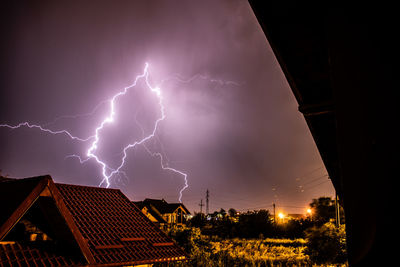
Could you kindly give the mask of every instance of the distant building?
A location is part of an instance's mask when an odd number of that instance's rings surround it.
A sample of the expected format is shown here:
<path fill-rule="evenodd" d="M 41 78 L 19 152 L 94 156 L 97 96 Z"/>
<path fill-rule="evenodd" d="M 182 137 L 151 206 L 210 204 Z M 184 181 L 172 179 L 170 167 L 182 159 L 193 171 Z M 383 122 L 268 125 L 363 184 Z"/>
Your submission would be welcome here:
<path fill-rule="evenodd" d="M 164 219 L 162 214 L 153 206 L 150 204 L 145 205 L 143 201 L 139 201 L 137 202 L 133 202 L 152 222 L 162 229 L 164 229 L 167 225 L 168 224 L 166 220 Z"/>
<path fill-rule="evenodd" d="M 167 262 L 187 259 L 185 252 L 179 247 L 146 217 L 120 190 L 54 183 L 50 175 L 32 178 L 20 179 L 13 179 L 0 177 L 0 266 L 143 266 L 149 266 L 157 262 Z"/>
<path fill-rule="evenodd" d="M 150 199 L 146 198 L 146 199 L 142 201 L 134 202 L 135 205 L 139 207 L 146 216 L 162 229 L 166 230 L 171 228 L 180 227 L 185 225 L 190 214 L 189 210 L 181 203 L 169 203 L 162 199 Z"/>

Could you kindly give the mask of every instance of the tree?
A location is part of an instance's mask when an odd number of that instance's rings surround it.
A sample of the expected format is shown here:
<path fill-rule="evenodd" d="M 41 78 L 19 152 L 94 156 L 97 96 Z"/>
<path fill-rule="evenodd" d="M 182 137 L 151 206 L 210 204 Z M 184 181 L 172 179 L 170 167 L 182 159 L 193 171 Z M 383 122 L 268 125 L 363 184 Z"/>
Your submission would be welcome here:
<path fill-rule="evenodd" d="M 223 217 L 227 216 L 226 215 L 226 212 L 222 207 L 219 212 L 219 214 Z"/>
<path fill-rule="evenodd" d="M 290 239 L 300 238 L 304 238 L 305 236 L 305 230 L 309 228 L 313 225 L 312 221 L 308 218 L 306 219 L 291 219 L 286 222 L 287 223 L 280 224 L 276 224 L 274 228 L 274 236 L 279 237 L 292 238 Z"/>
<path fill-rule="evenodd" d="M 346 261 L 346 243 L 345 226 L 337 227 L 331 223 L 327 223 L 319 227 L 315 226 L 311 228 L 306 231 L 306 236 L 308 241 L 308 245 L 305 253 L 309 255 L 312 261 L 319 264 L 324 263 L 342 263 Z"/>
<path fill-rule="evenodd" d="M 330 221 L 330 219 L 335 219 L 335 201 L 330 198 L 332 197 L 321 197 L 317 199 L 313 199 L 311 203 L 310 204 L 310 208 L 311 206 L 313 212 L 312 219 L 320 225 Z"/>
<path fill-rule="evenodd" d="M 205 214 L 199 213 L 195 213 L 195 215 L 188 221 L 188 225 L 192 227 L 203 227 L 206 223 L 206 219 L 204 215 Z"/>
<path fill-rule="evenodd" d="M 272 232 L 273 225 L 270 216 L 269 211 L 265 210 L 258 211 L 242 214 L 239 217 L 239 221 L 237 226 L 237 232 L 240 237 L 247 238 L 258 238 L 261 234 L 264 236 L 270 236 Z"/>
<path fill-rule="evenodd" d="M 230 208 L 228 211 L 229 216 L 231 217 L 235 217 L 237 213 L 237 212 L 234 208 Z"/>

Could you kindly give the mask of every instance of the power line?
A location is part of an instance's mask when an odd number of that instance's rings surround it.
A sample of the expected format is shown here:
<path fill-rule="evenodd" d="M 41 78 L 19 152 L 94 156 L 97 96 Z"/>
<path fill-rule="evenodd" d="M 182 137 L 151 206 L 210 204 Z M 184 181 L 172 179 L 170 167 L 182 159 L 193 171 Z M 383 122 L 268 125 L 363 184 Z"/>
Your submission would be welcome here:
<path fill-rule="evenodd" d="M 301 176 L 295 179 L 298 180 L 304 179 L 305 176 L 309 176 L 308 175 L 313 173 L 316 172 L 316 171 L 321 169 L 325 167 L 324 166 L 320 166 L 322 167 L 319 167 L 305 174 L 304 174 Z"/>
<path fill-rule="evenodd" d="M 322 182 L 311 186 L 303 190 L 308 190 L 312 188 L 314 188 L 320 185 L 330 181 L 328 178 L 327 180 L 326 180 Z"/>
<path fill-rule="evenodd" d="M 317 177 L 301 185 L 303 185 L 303 186 L 314 182 L 319 180 L 323 178 L 328 176 L 328 174 L 324 174 L 324 175 Z"/>

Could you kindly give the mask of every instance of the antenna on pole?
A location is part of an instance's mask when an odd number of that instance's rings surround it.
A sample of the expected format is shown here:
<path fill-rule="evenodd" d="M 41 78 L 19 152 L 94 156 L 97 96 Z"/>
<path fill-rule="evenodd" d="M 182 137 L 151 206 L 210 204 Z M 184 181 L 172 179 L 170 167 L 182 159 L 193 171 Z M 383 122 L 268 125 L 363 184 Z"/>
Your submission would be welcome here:
<path fill-rule="evenodd" d="M 207 188 L 206 195 L 206 215 L 210 214 L 209 213 L 209 191 Z"/>
<path fill-rule="evenodd" d="M 201 201 L 199 205 L 200 207 L 200 214 L 202 214 L 202 208 L 204 205 L 202 201 L 202 198 Z"/>

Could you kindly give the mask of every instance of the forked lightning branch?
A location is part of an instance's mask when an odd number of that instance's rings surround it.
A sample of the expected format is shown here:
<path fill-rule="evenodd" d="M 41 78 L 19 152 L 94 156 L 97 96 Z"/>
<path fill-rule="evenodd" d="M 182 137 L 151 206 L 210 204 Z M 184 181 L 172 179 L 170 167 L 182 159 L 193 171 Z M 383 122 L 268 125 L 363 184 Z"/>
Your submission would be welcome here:
<path fill-rule="evenodd" d="M 128 151 L 140 145 L 145 146 L 146 151 L 148 151 L 151 155 L 160 159 L 161 168 L 166 171 L 174 172 L 182 177 L 184 184 L 179 193 L 179 201 L 182 202 L 182 192 L 188 187 L 187 174 L 184 172 L 171 167 L 165 163 L 162 154 L 158 152 L 151 152 L 144 144 L 155 136 L 160 123 L 167 118 L 166 116 L 162 92 L 160 87 L 153 87 L 149 81 L 149 65 L 146 63 L 142 74 L 137 76 L 132 84 L 116 94 L 112 98 L 108 100 L 109 106 L 109 111 L 107 115 L 95 129 L 93 134 L 87 137 L 83 138 L 75 136 L 67 130 L 52 130 L 40 125 L 32 124 L 28 122 L 23 122 L 16 125 L 4 124 L 0 124 L 0 127 L 6 127 L 12 129 L 17 129 L 23 127 L 27 127 L 33 129 L 37 129 L 45 133 L 56 135 L 63 135 L 75 141 L 86 143 L 89 143 L 86 153 L 86 155 L 70 155 L 67 157 L 75 157 L 79 159 L 80 163 L 84 163 L 90 160 L 95 161 L 101 169 L 102 176 L 99 186 L 105 185 L 108 188 L 111 184 L 111 180 L 115 175 L 123 173 L 123 169 L 127 161 Z M 107 126 L 112 124 L 116 118 L 117 115 L 115 111 L 118 98 L 124 97 L 128 92 L 128 91 L 133 89 L 141 79 L 143 79 L 148 90 L 150 90 L 157 99 L 161 116 L 155 120 L 151 133 L 141 139 L 125 145 L 121 152 L 120 164 L 115 168 L 110 167 L 101 156 L 97 153 L 100 140 L 101 140 L 101 131 Z"/>

